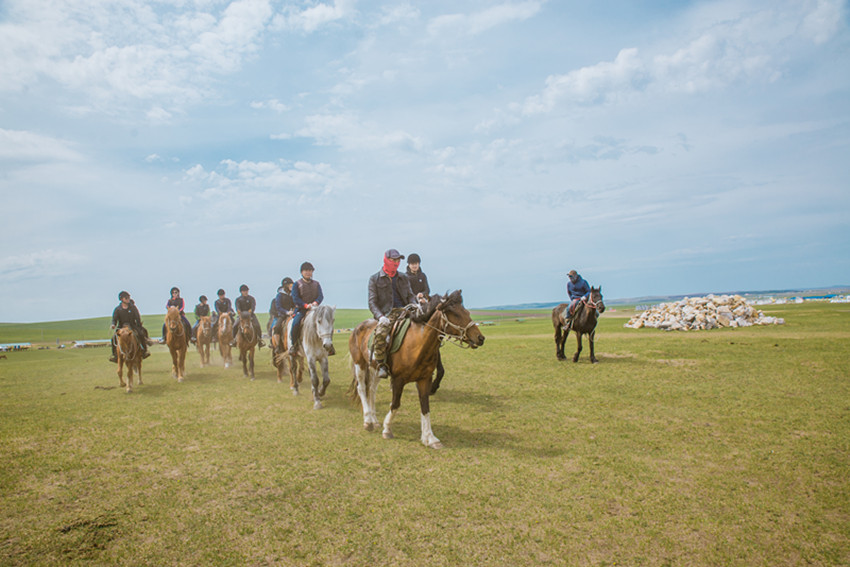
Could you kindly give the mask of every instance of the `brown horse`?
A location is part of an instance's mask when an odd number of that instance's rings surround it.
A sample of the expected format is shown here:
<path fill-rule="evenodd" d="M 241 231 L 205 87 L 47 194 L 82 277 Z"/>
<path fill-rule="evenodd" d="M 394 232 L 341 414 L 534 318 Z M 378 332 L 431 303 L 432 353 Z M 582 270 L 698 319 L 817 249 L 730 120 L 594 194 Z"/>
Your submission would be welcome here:
<path fill-rule="evenodd" d="M 178 382 L 183 382 L 185 375 L 185 360 L 190 338 L 187 333 L 181 317 L 179 309 L 174 306 L 169 307 L 165 317 L 166 335 L 166 340 L 172 359 L 172 377 L 177 379 Z"/>
<path fill-rule="evenodd" d="M 133 374 L 135 369 L 138 376 L 138 384 L 142 386 L 142 375 L 141 371 L 142 361 L 142 349 L 135 334 L 131 328 L 126 325 L 116 331 L 117 341 L 117 348 L 118 368 L 117 372 L 119 377 L 121 387 L 126 387 L 126 392 L 130 393 L 132 390 Z M 127 369 L 127 380 L 125 384 L 123 376 L 123 368 L 126 363 Z"/>
<path fill-rule="evenodd" d="M 277 379 L 278 383 L 282 383 L 284 374 L 289 372 L 290 376 L 290 389 L 296 397 L 299 393 L 299 385 L 303 380 L 304 361 L 301 357 L 289 355 L 289 335 L 286 331 L 292 317 L 288 317 L 281 323 L 281 333 L 272 333 L 271 339 L 272 351 L 272 362 L 277 370 Z"/>
<path fill-rule="evenodd" d="M 231 342 L 233 338 L 233 320 L 230 313 L 222 313 L 218 319 L 218 344 L 225 368 L 229 368 L 232 364 L 232 352 Z"/>
<path fill-rule="evenodd" d="M 383 422 L 383 437 L 389 439 L 393 437 L 391 430 L 392 421 L 400 405 L 403 388 L 407 383 L 416 382 L 419 396 L 421 415 L 421 442 L 428 447 L 441 448 L 442 444 L 432 431 L 430 417 L 429 396 L 432 384 L 432 376 L 436 366 L 439 349 L 443 340 L 455 340 L 460 345 L 467 345 L 473 349 L 483 345 L 485 338 L 471 318 L 463 303 L 461 290 L 442 296 L 433 296 L 421 314 L 414 317 L 398 351 L 390 355 L 388 362 L 392 392 L 391 407 Z M 354 377 L 349 392 L 351 397 L 356 400 L 358 396 L 363 408 L 364 428 L 371 431 L 377 424 L 375 400 L 378 383 L 376 364 L 372 359 L 368 342 L 377 324 L 376 320 L 367 320 L 357 326 L 350 337 L 349 346 Z"/>
<path fill-rule="evenodd" d="M 242 311 L 238 323 L 239 329 L 237 345 L 240 352 L 239 359 L 242 363 L 244 376 L 254 380 L 254 359 L 255 349 L 260 339 L 254 327 L 250 311 Z"/>
<path fill-rule="evenodd" d="M 200 316 L 199 323 L 197 329 L 196 346 L 200 356 L 200 368 L 210 364 L 210 351 L 212 339 L 212 325 L 210 316 Z"/>
<path fill-rule="evenodd" d="M 568 326 L 565 322 L 564 313 L 569 304 L 564 303 L 559 305 L 552 310 L 552 320 L 555 331 L 556 357 L 559 361 L 567 360 L 564 352 L 566 340 L 571 329 L 576 333 L 577 349 L 573 357 L 573 362 L 577 362 L 582 349 L 582 335 L 587 333 L 590 347 L 590 359 L 592 363 L 597 363 L 594 350 L 595 330 L 599 314 L 604 312 L 605 308 L 600 285 L 599 289 L 592 287 L 589 297 L 583 297 L 576 306 L 574 314 Z"/>

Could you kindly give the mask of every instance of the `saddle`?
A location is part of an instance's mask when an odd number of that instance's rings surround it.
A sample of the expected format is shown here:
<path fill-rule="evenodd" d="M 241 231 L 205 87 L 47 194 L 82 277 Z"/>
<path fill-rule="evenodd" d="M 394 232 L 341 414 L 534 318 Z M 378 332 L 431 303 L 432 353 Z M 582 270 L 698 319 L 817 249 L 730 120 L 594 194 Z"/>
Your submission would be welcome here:
<path fill-rule="evenodd" d="M 409 314 L 405 314 L 405 315 L 396 320 L 389 333 L 390 341 L 390 346 L 386 354 L 391 354 L 399 350 L 406 334 L 410 326 L 411 320 Z M 371 352 L 374 350 L 374 345 L 375 329 L 369 335 L 367 346 Z"/>

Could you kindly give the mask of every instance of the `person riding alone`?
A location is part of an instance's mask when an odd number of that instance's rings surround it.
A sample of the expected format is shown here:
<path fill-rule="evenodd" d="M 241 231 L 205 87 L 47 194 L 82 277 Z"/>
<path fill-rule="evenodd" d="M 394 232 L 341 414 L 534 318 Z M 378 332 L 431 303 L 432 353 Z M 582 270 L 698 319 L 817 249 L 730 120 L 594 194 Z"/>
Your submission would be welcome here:
<path fill-rule="evenodd" d="M 249 312 L 254 330 L 258 338 L 257 347 L 261 349 L 264 345 L 262 339 L 262 330 L 259 322 L 255 314 L 256 302 L 255 298 L 248 293 L 250 288 L 245 284 L 240 285 L 240 295 L 235 301 L 235 308 L 237 313 Z M 235 334 L 230 346 L 236 346 L 239 334 L 241 333 L 241 326 Z"/>
<path fill-rule="evenodd" d="M 176 287 L 172 287 L 170 291 L 172 297 L 167 301 L 166 308 L 173 307 L 178 307 L 185 331 L 192 343 L 196 342 L 195 341 L 192 331 L 192 326 L 185 315 L 185 301 L 180 295 L 180 290 Z M 165 343 L 166 335 L 166 324 L 163 322 L 161 343 Z"/>
<path fill-rule="evenodd" d="M 567 285 L 567 293 L 570 300 L 570 304 L 566 311 L 564 318 L 565 320 L 565 327 L 570 324 L 571 319 L 574 314 L 576 306 L 581 299 L 590 294 L 590 286 L 575 270 L 571 270 L 568 274 L 569 281 Z"/>
<path fill-rule="evenodd" d="M 200 303 L 196 305 L 194 309 L 194 313 L 196 321 L 192 329 L 192 335 L 195 340 L 197 340 L 197 330 L 200 323 L 201 317 L 206 316 L 210 316 L 210 307 L 208 304 L 208 298 L 204 295 L 202 295 L 198 298 Z"/>
<path fill-rule="evenodd" d="M 286 277 L 282 279 L 277 295 L 273 299 L 270 311 L 274 313 L 274 318 L 269 322 L 270 336 L 279 334 L 282 338 L 284 320 L 296 312 L 296 306 L 291 294 L 294 283 L 290 277 Z M 278 347 L 275 348 L 275 352 L 279 351 L 279 346 L 283 343 L 278 343 Z"/>
<path fill-rule="evenodd" d="M 218 299 L 214 302 L 214 309 L 212 318 L 213 326 L 212 330 L 213 342 L 217 342 L 218 332 L 218 324 L 219 320 L 222 315 L 235 315 L 230 298 L 226 298 L 226 293 L 224 289 L 219 289 L 217 292 Z"/>
<path fill-rule="evenodd" d="M 314 266 L 309 262 L 303 262 L 300 268 L 301 278 L 292 286 L 291 297 L 296 311 L 292 319 L 289 340 L 289 354 L 294 355 L 297 350 L 297 341 L 300 336 L 300 329 L 301 323 L 308 311 L 321 304 L 324 298 L 321 286 L 319 282 L 313 279 Z"/>
<path fill-rule="evenodd" d="M 110 362 L 117 362 L 117 336 L 114 331 L 126 325 L 130 327 L 134 334 L 136 339 L 142 350 L 142 359 L 147 358 L 150 354 L 147 347 L 148 333 L 141 322 L 140 314 L 134 302 L 127 291 L 120 291 L 119 296 L 120 303 L 113 311 L 111 326 L 113 333 L 111 341 L 112 355 L 109 359 Z"/>
<path fill-rule="evenodd" d="M 378 377 L 382 379 L 387 377 L 389 373 L 387 361 L 388 336 L 394 323 L 403 315 L 405 306 L 416 303 L 417 299 L 424 300 L 422 294 L 414 295 L 406 275 L 398 272 L 400 261 L 405 258 L 395 249 L 388 249 L 383 256 L 383 268 L 371 276 L 368 283 L 368 306 L 378 324 L 375 331 L 374 343 L 374 359 L 378 366 Z"/>
<path fill-rule="evenodd" d="M 407 259 L 407 264 L 406 275 L 411 287 L 411 291 L 419 298 L 430 295 L 430 289 L 427 277 L 421 270 L 421 257 L 416 253 L 411 253 Z"/>

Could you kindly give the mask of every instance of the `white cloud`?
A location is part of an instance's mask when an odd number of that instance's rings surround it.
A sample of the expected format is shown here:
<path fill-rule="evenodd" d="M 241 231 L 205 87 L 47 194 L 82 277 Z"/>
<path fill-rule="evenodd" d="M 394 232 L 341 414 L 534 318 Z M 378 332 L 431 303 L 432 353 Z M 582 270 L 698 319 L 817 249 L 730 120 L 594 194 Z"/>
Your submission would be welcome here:
<path fill-rule="evenodd" d="M 355 13 L 354 0 L 335 0 L 332 4 L 320 3 L 302 10 L 286 7 L 283 14 L 276 16 L 274 22 L 274 27 L 278 29 L 294 30 L 311 33 L 325 25 L 351 16 Z"/>
<path fill-rule="evenodd" d="M 72 144 L 63 140 L 37 134 L 32 132 L 0 129 L 0 161 L 23 161 L 27 162 L 40 161 L 82 161 L 82 155 L 72 148 Z"/>
<path fill-rule="evenodd" d="M 420 152 L 424 147 L 424 140 L 400 129 L 390 130 L 384 130 L 380 124 L 364 123 L 352 115 L 344 114 L 332 115 L 324 114 L 307 116 L 305 120 L 306 126 L 296 133 L 300 136 L 314 138 L 319 145 L 336 145 L 346 150 L 361 150 L 394 149 L 402 151 Z"/>
<path fill-rule="evenodd" d="M 818 0 L 815 9 L 804 18 L 801 27 L 802 33 L 817 44 L 822 44 L 833 38 L 842 25 L 845 14 L 845 2 L 842 0 Z"/>
<path fill-rule="evenodd" d="M 282 103 L 276 99 L 272 99 L 265 101 L 253 101 L 250 103 L 250 107 L 257 110 L 268 109 L 273 111 L 277 113 L 283 113 L 288 111 L 292 108 L 287 105 Z"/>
<path fill-rule="evenodd" d="M 7 282 L 38 278 L 59 276 L 75 272 L 78 267 L 88 262 L 89 258 L 75 252 L 47 249 L 40 251 L 0 258 L 0 280 Z"/>
<path fill-rule="evenodd" d="M 476 35 L 507 23 L 526 20 L 532 17 L 538 13 L 543 3 L 539 1 L 527 1 L 516 3 L 504 3 L 470 14 L 452 14 L 437 16 L 429 23 L 428 30 L 431 35 L 463 34 Z"/>

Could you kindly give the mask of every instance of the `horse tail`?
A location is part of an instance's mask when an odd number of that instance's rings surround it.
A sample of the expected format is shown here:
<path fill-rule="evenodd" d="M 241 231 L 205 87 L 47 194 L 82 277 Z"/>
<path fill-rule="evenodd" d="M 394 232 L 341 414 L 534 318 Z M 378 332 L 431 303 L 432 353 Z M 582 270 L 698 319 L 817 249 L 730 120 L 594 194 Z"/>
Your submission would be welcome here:
<path fill-rule="evenodd" d="M 350 353 L 347 356 L 352 379 L 346 394 L 351 401 L 359 406 L 362 406 L 362 401 L 357 391 L 357 383 L 355 365 L 354 360 Z M 367 374 L 370 372 L 367 366 Z"/>

